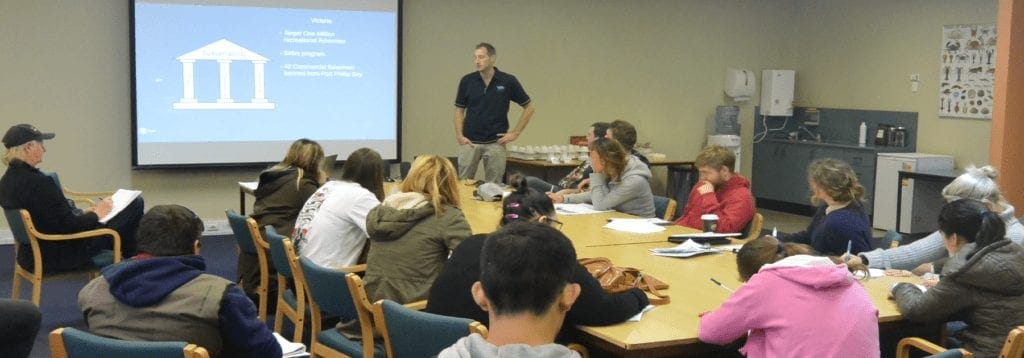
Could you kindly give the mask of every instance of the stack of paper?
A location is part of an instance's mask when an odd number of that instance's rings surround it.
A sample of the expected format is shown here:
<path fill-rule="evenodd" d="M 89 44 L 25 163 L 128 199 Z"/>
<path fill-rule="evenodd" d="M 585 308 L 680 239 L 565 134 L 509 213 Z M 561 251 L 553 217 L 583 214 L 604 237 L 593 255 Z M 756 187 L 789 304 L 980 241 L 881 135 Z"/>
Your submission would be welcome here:
<path fill-rule="evenodd" d="M 141 194 L 141 191 L 134 190 L 118 189 L 111 197 L 112 202 L 113 204 L 112 209 L 109 214 L 100 219 L 99 222 L 105 224 L 124 209 Z"/>
<path fill-rule="evenodd" d="M 612 210 L 598 210 L 594 209 L 593 205 L 589 204 L 570 204 L 562 203 L 560 204 L 555 204 L 555 208 L 557 213 L 561 215 L 569 215 L 590 214 L 606 212 L 610 212 Z"/>
<path fill-rule="evenodd" d="M 644 234 L 660 232 L 665 230 L 665 228 L 647 221 L 621 220 L 612 220 L 603 227 L 619 231 Z"/>
<path fill-rule="evenodd" d="M 304 344 L 300 343 L 295 343 L 288 340 L 276 332 L 273 332 L 273 334 L 280 346 L 282 350 L 282 358 L 303 357 L 308 357 L 309 355 Z"/>
<path fill-rule="evenodd" d="M 714 248 L 706 247 L 691 240 L 688 240 L 683 243 L 671 248 L 662 248 L 650 249 L 652 255 L 672 257 L 688 257 L 705 254 L 722 252 L 721 250 Z"/>

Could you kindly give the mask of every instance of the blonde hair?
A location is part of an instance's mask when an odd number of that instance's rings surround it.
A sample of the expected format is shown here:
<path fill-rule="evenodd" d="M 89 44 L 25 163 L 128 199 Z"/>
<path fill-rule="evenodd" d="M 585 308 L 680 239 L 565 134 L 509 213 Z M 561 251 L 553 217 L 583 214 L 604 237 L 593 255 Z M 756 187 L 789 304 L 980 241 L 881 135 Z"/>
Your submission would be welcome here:
<path fill-rule="evenodd" d="M 808 179 L 833 199 L 839 202 L 846 202 L 859 201 L 863 200 L 864 190 L 852 168 L 847 163 L 840 160 L 826 158 L 814 161 L 809 167 L 808 172 Z M 812 203 L 817 204 L 816 200 L 812 199 Z"/>
<path fill-rule="evenodd" d="M 622 144 L 615 139 L 603 138 L 599 138 L 591 144 L 591 150 L 596 152 L 601 159 L 604 160 L 604 171 L 611 181 L 620 181 L 623 172 L 627 164 L 630 155 Z"/>
<path fill-rule="evenodd" d="M 281 162 L 270 168 L 271 171 L 280 171 L 292 168 L 297 169 L 296 184 L 296 189 L 300 188 L 302 179 L 306 176 L 306 173 L 310 173 L 317 182 L 320 183 L 326 178 L 326 174 L 321 167 L 324 157 L 324 153 L 322 148 L 317 142 L 305 138 L 301 138 L 292 143 L 285 157 Z"/>
<path fill-rule="evenodd" d="M 695 163 L 696 167 L 708 167 L 717 171 L 723 167 L 728 168 L 730 172 L 735 172 L 735 156 L 734 152 L 718 145 L 712 145 L 703 149 L 696 158 Z"/>
<path fill-rule="evenodd" d="M 9 165 L 12 160 L 16 159 L 20 160 L 24 158 L 26 145 L 32 142 L 28 142 L 11 148 L 7 148 L 2 158 L 2 160 L 5 165 Z"/>
<path fill-rule="evenodd" d="M 460 209 L 459 193 L 457 186 L 457 172 L 451 162 L 446 158 L 434 155 L 422 155 L 415 159 L 406 178 L 402 183 L 400 188 L 401 192 L 414 192 L 426 195 L 430 200 L 435 210 L 435 214 L 439 216 L 444 213 L 444 205 L 450 205 Z"/>
<path fill-rule="evenodd" d="M 997 170 L 989 164 L 980 168 L 970 165 L 965 169 L 965 173 L 956 178 L 942 190 L 942 194 L 947 202 L 951 202 L 961 199 L 972 199 L 991 204 L 996 204 L 1004 206 L 1008 204 L 1002 194 L 995 180 L 998 174 Z"/>

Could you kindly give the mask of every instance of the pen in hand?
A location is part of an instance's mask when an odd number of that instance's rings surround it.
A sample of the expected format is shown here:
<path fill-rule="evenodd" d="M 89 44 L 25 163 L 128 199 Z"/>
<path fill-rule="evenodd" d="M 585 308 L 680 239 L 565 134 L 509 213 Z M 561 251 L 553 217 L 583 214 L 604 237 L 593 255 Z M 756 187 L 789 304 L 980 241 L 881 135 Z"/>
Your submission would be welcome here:
<path fill-rule="evenodd" d="M 848 261 L 851 256 L 852 243 L 852 239 L 848 241 L 847 249 L 845 253 L 842 257 L 842 258 L 844 261 Z"/>
<path fill-rule="evenodd" d="M 713 278 L 710 278 L 711 281 L 715 284 L 722 288 L 731 293 L 735 291 L 731 289 L 726 286 L 717 280 Z"/>
<path fill-rule="evenodd" d="M 773 227 L 772 233 L 772 237 L 776 239 L 778 239 L 777 232 L 777 227 Z"/>

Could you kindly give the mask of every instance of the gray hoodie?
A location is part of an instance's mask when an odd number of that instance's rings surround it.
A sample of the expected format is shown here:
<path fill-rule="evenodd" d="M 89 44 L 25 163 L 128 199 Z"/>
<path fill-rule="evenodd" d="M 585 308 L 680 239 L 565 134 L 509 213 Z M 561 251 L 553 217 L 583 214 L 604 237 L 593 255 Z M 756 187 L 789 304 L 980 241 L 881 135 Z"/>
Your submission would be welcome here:
<path fill-rule="evenodd" d="M 590 173 L 590 191 L 575 194 L 565 195 L 565 203 L 588 203 L 593 205 L 596 210 L 613 210 L 646 218 L 650 218 L 655 216 L 654 202 L 650 184 L 651 173 L 649 168 L 642 162 L 634 156 L 630 155 L 619 181 L 610 183 L 607 176 L 602 173 Z"/>
<path fill-rule="evenodd" d="M 570 357 L 579 358 L 580 355 L 564 346 L 552 343 L 539 346 L 531 346 L 524 344 L 511 344 L 498 347 L 486 341 L 483 337 L 475 333 L 469 336 L 461 338 L 453 345 L 440 352 L 438 356 L 440 358 L 485 357 L 545 358 L 564 357 Z"/>

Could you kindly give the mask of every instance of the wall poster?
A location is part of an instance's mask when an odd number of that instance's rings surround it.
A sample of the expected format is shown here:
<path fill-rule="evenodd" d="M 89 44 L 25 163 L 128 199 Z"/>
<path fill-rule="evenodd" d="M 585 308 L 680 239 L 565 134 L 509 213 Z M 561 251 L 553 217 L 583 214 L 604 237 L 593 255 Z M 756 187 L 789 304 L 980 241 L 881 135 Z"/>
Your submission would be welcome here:
<path fill-rule="evenodd" d="M 991 119 L 995 65 L 996 35 L 995 24 L 972 24 L 968 25 L 943 25 L 943 45 L 939 78 L 939 117 L 965 118 Z"/>

